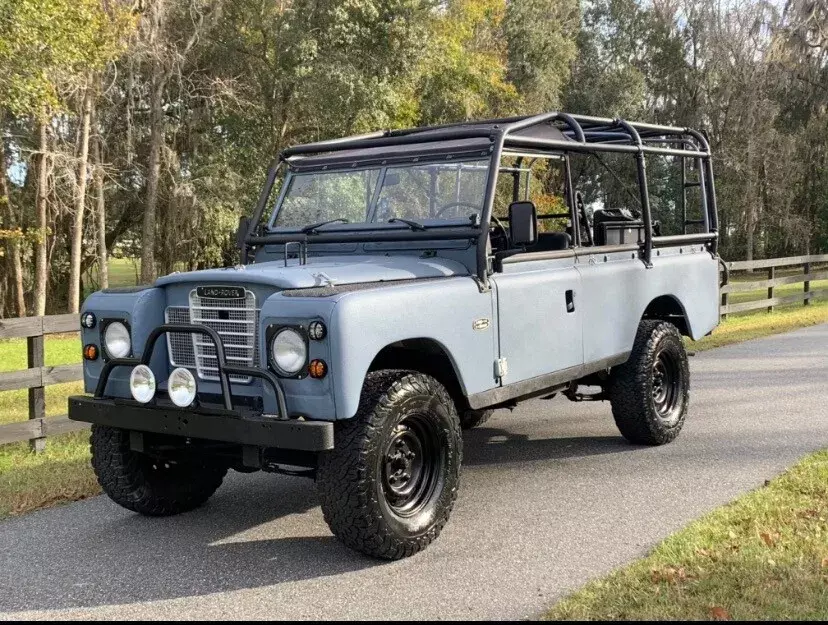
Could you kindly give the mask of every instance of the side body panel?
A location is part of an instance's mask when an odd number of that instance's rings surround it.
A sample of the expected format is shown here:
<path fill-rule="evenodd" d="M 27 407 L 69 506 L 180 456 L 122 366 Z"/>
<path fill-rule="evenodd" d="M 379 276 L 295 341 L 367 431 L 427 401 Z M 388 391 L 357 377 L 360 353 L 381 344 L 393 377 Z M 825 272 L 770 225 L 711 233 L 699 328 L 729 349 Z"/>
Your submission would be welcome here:
<path fill-rule="evenodd" d="M 595 254 L 579 255 L 577 267 L 582 279 L 581 309 L 583 313 L 584 360 L 589 363 L 627 352 L 632 347 L 639 322 L 647 307 L 657 296 L 672 296 L 684 310 L 692 338 L 697 339 L 707 335 L 718 323 L 718 263 L 702 245 L 697 244 L 653 250 L 653 267 L 647 269 L 635 253 L 625 252 L 602 254 L 600 248 L 595 248 Z"/>
<path fill-rule="evenodd" d="M 496 384 L 494 376 L 494 360 L 496 356 L 496 323 L 491 292 L 481 293 L 474 279 L 466 276 L 389 288 L 371 289 L 346 293 L 340 296 L 332 313 L 330 325 L 331 349 L 331 372 L 334 377 L 334 393 L 337 419 L 350 418 L 356 413 L 365 376 L 374 358 L 384 347 L 399 341 L 422 338 L 433 340 L 442 347 L 451 360 L 465 394 L 472 394 L 493 388 Z"/>
<path fill-rule="evenodd" d="M 505 265 L 503 273 L 495 274 L 491 279 L 497 291 L 499 346 L 500 357 L 507 360 L 508 372 L 500 381 L 505 385 L 583 364 L 582 331 L 583 312 L 580 297 L 580 275 L 575 266 L 575 255 L 569 258 L 550 260 L 541 260 Z"/>

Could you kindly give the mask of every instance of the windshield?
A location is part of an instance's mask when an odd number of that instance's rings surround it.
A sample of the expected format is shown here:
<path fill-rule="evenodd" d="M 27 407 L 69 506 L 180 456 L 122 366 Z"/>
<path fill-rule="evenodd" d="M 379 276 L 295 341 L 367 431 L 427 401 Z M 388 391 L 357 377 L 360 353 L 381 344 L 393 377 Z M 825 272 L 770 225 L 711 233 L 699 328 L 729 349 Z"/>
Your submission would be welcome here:
<path fill-rule="evenodd" d="M 396 219 L 406 219 L 427 225 L 435 220 L 468 221 L 482 212 L 489 166 L 489 159 L 469 161 L 403 165 L 357 170 L 299 173 L 291 173 L 285 181 L 287 186 L 280 203 L 275 209 L 270 227 L 296 228 L 332 220 L 346 220 L 350 223 L 381 223 Z"/>

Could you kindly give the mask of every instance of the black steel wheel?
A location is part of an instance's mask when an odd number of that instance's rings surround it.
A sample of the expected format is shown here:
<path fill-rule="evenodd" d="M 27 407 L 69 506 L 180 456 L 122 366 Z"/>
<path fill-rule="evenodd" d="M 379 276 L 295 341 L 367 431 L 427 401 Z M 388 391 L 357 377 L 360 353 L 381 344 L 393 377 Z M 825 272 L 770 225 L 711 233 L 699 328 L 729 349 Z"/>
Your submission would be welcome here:
<path fill-rule="evenodd" d="M 640 324 L 631 354 L 627 362 L 612 369 L 607 389 L 611 402 L 614 419 L 622 435 L 633 443 L 658 445 L 670 442 L 679 434 L 685 420 L 689 398 L 689 368 L 687 355 L 679 330 L 672 324 L 658 320 L 644 320 Z"/>
<path fill-rule="evenodd" d="M 371 372 L 366 378 L 358 412 L 355 418 L 335 424 L 335 449 L 321 454 L 317 474 L 317 486 L 325 519 L 333 533 L 347 546 L 377 558 L 398 559 L 412 555 L 423 549 L 437 537 L 448 519 L 457 494 L 462 456 L 462 442 L 459 421 L 453 402 L 445 388 L 432 377 L 417 372 L 390 370 Z"/>

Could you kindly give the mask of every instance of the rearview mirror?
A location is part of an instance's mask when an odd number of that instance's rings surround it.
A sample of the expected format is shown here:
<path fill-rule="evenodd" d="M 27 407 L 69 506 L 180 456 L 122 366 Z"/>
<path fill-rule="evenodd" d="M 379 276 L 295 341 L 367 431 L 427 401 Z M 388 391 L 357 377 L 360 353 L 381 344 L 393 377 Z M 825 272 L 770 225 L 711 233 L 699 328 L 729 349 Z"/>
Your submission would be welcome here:
<path fill-rule="evenodd" d="M 533 202 L 529 201 L 512 202 L 509 206 L 509 216 L 510 236 L 512 245 L 524 245 L 528 246 L 533 245 L 537 242 L 537 217 L 536 208 Z"/>

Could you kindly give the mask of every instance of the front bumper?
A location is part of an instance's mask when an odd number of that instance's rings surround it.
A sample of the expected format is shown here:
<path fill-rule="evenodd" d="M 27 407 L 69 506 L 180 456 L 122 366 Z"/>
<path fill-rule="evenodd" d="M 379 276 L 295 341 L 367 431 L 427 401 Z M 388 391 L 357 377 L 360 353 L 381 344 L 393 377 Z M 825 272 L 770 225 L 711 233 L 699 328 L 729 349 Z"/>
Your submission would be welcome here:
<path fill-rule="evenodd" d="M 126 400 L 108 399 L 74 396 L 69 398 L 68 415 L 69 419 L 128 430 L 146 432 L 248 445 L 314 452 L 334 449 L 333 422 L 288 420 L 277 419 L 255 415 L 230 414 L 216 411 L 202 411 L 162 406 L 150 407 Z"/>

